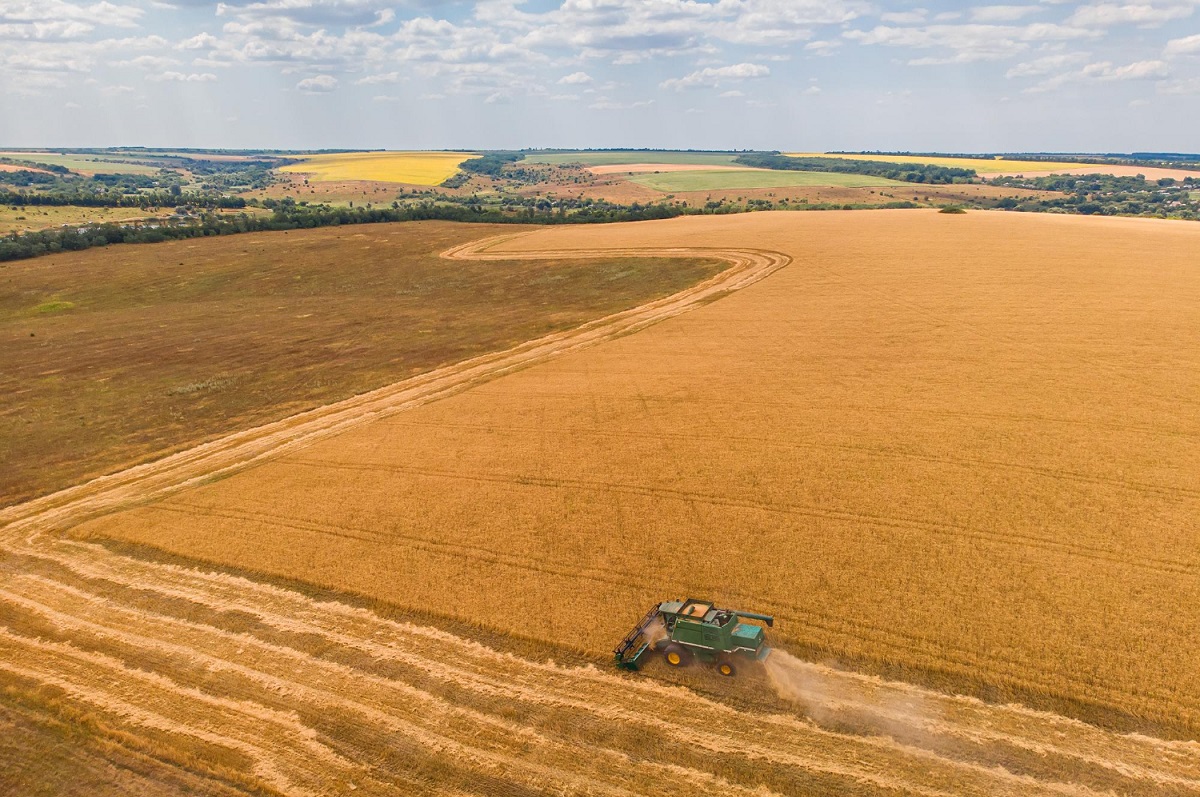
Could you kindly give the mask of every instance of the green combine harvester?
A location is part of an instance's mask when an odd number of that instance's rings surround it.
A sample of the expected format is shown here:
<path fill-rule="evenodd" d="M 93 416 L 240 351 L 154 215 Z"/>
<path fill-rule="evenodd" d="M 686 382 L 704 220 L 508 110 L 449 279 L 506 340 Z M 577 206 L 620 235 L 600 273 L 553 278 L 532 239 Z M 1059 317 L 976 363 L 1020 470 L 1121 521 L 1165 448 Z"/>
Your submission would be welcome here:
<path fill-rule="evenodd" d="M 714 664 L 718 672 L 725 676 L 733 676 L 740 665 L 765 661 L 771 652 L 762 627 L 741 622 L 745 620 L 758 620 L 773 628 L 774 618 L 767 615 L 716 608 L 712 602 L 688 598 L 682 601 L 665 601 L 652 608 L 614 651 L 616 664 L 620 668 L 635 671 L 640 669 L 647 653 L 652 650 L 661 653 L 668 665 L 677 668 L 686 666 L 695 661 Z"/>

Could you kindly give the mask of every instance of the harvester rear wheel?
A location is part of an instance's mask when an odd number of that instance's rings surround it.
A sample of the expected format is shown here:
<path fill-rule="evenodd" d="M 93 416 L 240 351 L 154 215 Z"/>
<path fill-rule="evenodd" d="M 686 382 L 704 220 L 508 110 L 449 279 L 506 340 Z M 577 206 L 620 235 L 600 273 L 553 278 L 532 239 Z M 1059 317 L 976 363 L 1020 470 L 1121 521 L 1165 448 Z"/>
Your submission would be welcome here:
<path fill-rule="evenodd" d="M 717 670 L 722 676 L 729 677 L 733 677 L 736 673 L 736 669 L 732 663 L 724 659 L 717 664 Z"/>
<path fill-rule="evenodd" d="M 680 668 L 686 666 L 690 663 L 692 657 L 690 651 L 680 645 L 674 644 L 669 644 L 664 651 L 664 658 L 668 665 L 675 668 Z"/>

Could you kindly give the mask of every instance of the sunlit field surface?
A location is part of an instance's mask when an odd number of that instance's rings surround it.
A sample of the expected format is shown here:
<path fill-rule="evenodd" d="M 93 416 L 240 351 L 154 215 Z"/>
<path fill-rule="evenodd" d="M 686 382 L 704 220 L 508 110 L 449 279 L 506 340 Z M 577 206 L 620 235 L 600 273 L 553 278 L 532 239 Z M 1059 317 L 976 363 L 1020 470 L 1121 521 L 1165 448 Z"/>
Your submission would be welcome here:
<path fill-rule="evenodd" d="M 1022 170 L 1033 172 L 1046 172 L 1085 168 L 1088 164 L 1066 162 L 944 157 L 878 154 L 790 153 L 785 153 L 792 157 L 836 158 L 910 164 L 922 164 L 958 168 L 973 169 L 981 175 L 1007 173 Z"/>
<path fill-rule="evenodd" d="M 739 170 L 724 169 L 711 171 L 695 170 L 642 174 L 630 178 L 630 181 L 659 191 L 667 192 L 821 186 L 838 187 L 877 187 L 890 186 L 908 188 L 910 184 L 875 176 L 824 172 L 778 171 L 754 169 Z"/>
<path fill-rule="evenodd" d="M 744 242 L 791 256 L 792 264 L 756 285 L 650 329 L 489 382 L 459 395 L 342 434 L 219 482 L 85 525 L 77 533 L 156 546 L 173 553 L 330 587 L 602 656 L 651 602 L 669 595 L 701 595 L 780 616 L 777 637 L 797 649 L 979 694 L 1006 695 L 1090 717 L 1140 717 L 1187 728 L 1200 728 L 1200 662 L 1193 653 L 1200 602 L 1195 518 L 1200 516 L 1200 374 L 1192 365 L 1200 355 L 1200 274 L 1193 266 L 1200 228 L 1183 223 L 1016 214 L 866 211 L 811 214 L 768 213 L 542 231 L 502 246 L 503 251 L 728 246 Z M 580 602 L 606 610 L 580 623 Z"/>
<path fill-rule="evenodd" d="M 449 152 L 364 152 L 324 154 L 304 157 L 296 163 L 281 167 L 280 171 L 308 175 L 310 180 L 326 182 L 362 180 L 434 186 L 453 176 L 464 161 L 478 156 L 469 153 Z"/>

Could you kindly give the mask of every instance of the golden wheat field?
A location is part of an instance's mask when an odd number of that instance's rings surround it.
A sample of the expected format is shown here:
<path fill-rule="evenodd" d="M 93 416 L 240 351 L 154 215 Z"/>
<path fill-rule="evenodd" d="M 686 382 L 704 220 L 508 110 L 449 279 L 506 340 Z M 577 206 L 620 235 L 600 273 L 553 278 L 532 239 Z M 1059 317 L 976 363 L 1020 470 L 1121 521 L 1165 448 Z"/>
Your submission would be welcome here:
<path fill-rule="evenodd" d="M 284 172 L 307 175 L 310 180 L 317 182 L 367 181 L 401 183 L 432 186 L 438 185 L 456 173 L 463 162 L 479 156 L 470 153 L 426 151 L 388 151 L 384 152 L 362 152 L 334 153 L 305 156 L 295 163 L 279 168 Z"/>
<path fill-rule="evenodd" d="M 856 160 L 873 160 L 894 163 L 935 165 L 944 167 L 973 169 L 981 175 L 994 174 L 1013 174 L 1022 171 L 1045 173 L 1087 168 L 1084 164 L 1074 162 L 1052 161 L 1027 161 L 998 158 L 982 158 L 912 155 L 814 153 L 785 153 L 792 157 L 837 158 Z"/>
<path fill-rule="evenodd" d="M 85 710 L 91 740 L 186 769 L 211 793 L 676 794 L 1200 794 L 1200 668 L 1195 657 L 1200 486 L 1200 275 L 1194 266 L 1200 230 L 1187 223 L 1020 214 L 862 211 L 843 213 L 761 213 L 599 227 L 555 228 L 454 248 L 449 258 L 707 255 L 732 266 L 700 286 L 564 333 L 438 371 L 0 512 L 5 621 L 0 628 L 0 684 L 12 700 L 61 718 Z M 607 662 L 612 647 L 653 601 L 688 594 L 776 615 L 776 652 L 765 675 L 725 682 L 708 673 L 618 675 Z"/>
<path fill-rule="evenodd" d="M 912 668 L 1189 725 L 1200 723 L 1200 666 L 1193 655 L 1197 512 L 1200 495 L 1196 358 L 1200 280 L 1193 263 L 1200 232 L 1187 225 L 987 214 L 879 213 L 819 215 L 774 214 L 632 226 L 617 239 L 622 245 L 721 247 L 748 240 L 794 259 L 770 280 L 651 330 L 479 386 L 468 393 L 358 429 L 215 484 L 85 526 L 79 533 L 156 545 L 176 553 L 310 581 L 602 654 L 643 607 L 662 595 L 700 594 L 782 615 L 778 636 L 822 653 Z M 550 230 L 518 239 L 502 249 L 605 248 L 609 229 Z M 582 594 L 611 610 L 581 627 L 571 596 Z"/>

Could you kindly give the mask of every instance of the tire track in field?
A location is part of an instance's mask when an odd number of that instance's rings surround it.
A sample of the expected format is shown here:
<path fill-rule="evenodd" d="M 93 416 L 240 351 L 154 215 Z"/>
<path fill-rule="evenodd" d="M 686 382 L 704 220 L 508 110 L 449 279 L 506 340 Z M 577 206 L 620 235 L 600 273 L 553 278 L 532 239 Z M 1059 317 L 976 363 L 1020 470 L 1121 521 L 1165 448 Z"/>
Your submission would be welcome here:
<path fill-rule="evenodd" d="M 761 279 L 789 261 L 777 253 L 702 249 L 612 250 L 495 254 L 494 239 L 449 250 L 449 258 L 488 259 L 647 256 L 717 257 L 732 263 L 721 275 L 676 295 L 502 352 L 457 364 L 324 408 L 243 432 L 0 512 L 0 570 L 12 574 L 0 588 L 0 676 L 39 682 L 97 713 L 120 732 L 153 744 L 174 744 L 189 767 L 216 769 L 225 758 L 189 748 L 188 739 L 243 757 L 263 790 L 287 794 L 387 793 L 506 794 L 675 794 L 688 791 L 765 795 L 819 791 L 842 794 L 987 795 L 1200 794 L 1200 746 L 1117 734 L 1053 715 L 975 701 L 826 669 L 801 671 L 809 686 L 795 689 L 796 710 L 737 708 L 685 688 L 616 672 L 525 659 L 437 629 L 383 618 L 367 610 L 226 574 L 136 559 L 53 534 L 91 516 L 164 496 L 360 425 L 455 393 L 510 371 L 643 328 Z M 824 714 L 865 716 L 866 726 L 849 729 L 821 721 Z"/>
<path fill-rule="evenodd" d="M 555 489 L 564 487 L 608 494 L 624 494 L 725 507 L 752 509 L 772 513 L 866 524 L 882 528 L 914 530 L 953 539 L 973 539 L 1000 546 L 1030 548 L 1089 559 L 1113 565 L 1173 575 L 1193 575 L 1200 571 L 1200 564 L 1176 560 L 1145 557 L 1132 559 L 1100 546 L 1064 541 L 1013 531 L 998 533 L 959 524 L 942 523 L 914 518 L 830 509 L 812 505 L 781 503 L 674 488 L 616 482 L 532 476 L 527 474 L 476 473 L 380 463 L 338 462 L 332 460 L 286 459 L 294 467 L 392 473 L 511 486 L 529 486 Z M 268 520 L 286 525 L 295 521 L 271 515 L 264 515 Z M 173 508 L 161 507 L 167 511 L 178 511 Z M 233 515 L 242 510 L 227 510 Z"/>
<path fill-rule="evenodd" d="M 731 266 L 712 278 L 670 296 L 501 351 L 462 361 L 352 398 L 215 440 L 161 459 L 112 474 L 28 502 L 0 509 L 0 530 L 10 534 L 26 529 L 34 535 L 53 527 L 73 525 L 92 516 L 161 497 L 361 425 L 454 394 L 504 374 L 640 330 L 759 281 L 790 262 L 789 256 L 772 251 L 745 249 L 669 248 L 569 251 L 570 258 L 652 257 L 707 258 L 727 261 Z M 495 237 L 454 247 L 441 255 L 447 258 L 497 261 L 561 259 L 563 252 L 553 251 L 513 254 L 488 253 L 495 244 L 530 233 Z"/>
<path fill-rule="evenodd" d="M 583 713 L 602 715 L 616 722 L 646 726 L 681 743 L 703 741 L 709 750 L 726 755 L 745 755 L 780 766 L 802 766 L 825 770 L 841 761 L 869 760 L 891 773 L 909 759 L 919 761 L 935 783 L 959 781 L 956 793 L 1089 793 L 1066 783 L 1053 787 L 1016 775 L 980 770 L 979 765 L 943 759 L 917 747 L 825 732 L 790 716 L 754 716 L 754 727 L 735 739 L 711 735 L 711 728 L 747 723 L 736 711 L 673 688 L 590 670 L 571 670 L 544 663 L 525 662 L 444 633 L 379 619 L 368 612 L 332 603 L 308 606 L 308 617 L 297 609 L 314 602 L 301 596 L 233 578 L 128 560 L 81 557 L 77 550 L 63 560 L 84 565 L 93 577 L 123 577 L 130 585 L 254 613 L 280 627 L 311 633 L 318 619 L 321 633 L 331 642 L 424 668 L 449 681 L 482 692 L 502 695 L 506 702 L 525 701 L 540 705 L 553 704 Z M 1119 738 L 1052 715 L 1012 708 L 998 709 L 966 698 L 936 697 L 970 721 L 966 724 L 939 716 L 930 727 L 943 737 L 976 738 L 1024 748 L 1038 755 L 1064 755 L 1089 766 L 1102 766 L 1135 781 L 1192 788 L 1200 781 L 1163 770 L 1161 749 L 1153 743 L 1117 745 L 1100 757 L 1087 749 L 1063 749 L 1073 736 L 1089 735 L 1110 741 Z M 149 617 L 114 605 L 99 634 L 130 634 L 122 629 L 137 625 L 139 635 L 163 626 L 144 639 L 126 639 L 131 646 L 154 646 L 156 637 L 203 633 L 206 638 L 192 643 L 207 656 L 229 656 L 234 647 L 268 648 L 252 638 L 160 616 Z M 887 688 L 928 700 L 933 694 L 896 684 L 884 686 L 875 679 L 831 672 L 822 678 L 826 711 L 859 705 L 895 723 L 898 700 L 861 705 L 862 692 Z M 245 659 L 259 669 L 267 662 L 297 680 L 307 655 L 271 647 L 276 662 L 246 653 Z M 825 763 L 780 750 L 804 747 L 806 737 L 829 748 Z M 678 714 L 682 703 L 694 703 L 717 716 L 659 719 L 664 710 Z M 95 613 L 105 601 L 98 593 L 91 601 L 82 590 L 65 589 L 80 601 L 76 615 L 89 605 Z M 366 678 L 373 683 L 347 685 L 344 690 L 358 697 L 387 682 Z M 314 680 L 326 689 L 333 674 L 345 672 L 345 668 L 319 668 Z M 50 602 L 59 585 L 34 577 L 41 586 L 40 601 Z M 1020 725 L 1047 726 L 1045 738 L 1030 738 Z M 1018 735 L 993 727 L 998 719 L 1018 726 Z M 986 780 L 972 788 L 963 780 L 963 772 Z M 1193 775 L 1200 778 L 1200 757 L 1194 761 Z M 600 690 L 581 688 L 580 681 L 593 683 Z M 392 711 L 404 711 L 402 700 L 392 706 Z M 98 624 L 95 618 L 73 622 Z M 947 767 L 959 777 L 941 774 Z M 347 619 L 359 621 L 349 629 Z"/>
<path fill-rule="evenodd" d="M 1200 499 L 1200 489 L 1133 481 L 1008 461 L 969 457 L 939 456 L 878 446 L 807 442 L 769 437 L 727 434 L 707 434 L 699 431 L 683 433 L 656 428 L 655 437 L 682 441 L 703 440 L 752 445 L 759 449 L 830 451 L 860 454 L 868 457 L 923 462 L 969 468 L 980 468 L 1027 473 L 1058 481 L 1071 481 L 1092 485 L 1115 487 L 1133 492 L 1177 498 Z M 578 428 L 541 426 L 537 427 L 514 424 L 503 427 L 504 432 L 535 434 L 554 434 L 641 440 L 642 432 L 584 427 Z M 483 432 L 496 430 L 479 424 L 463 423 L 407 421 L 400 425 L 417 428 L 444 429 Z M 288 460 L 294 464 L 305 464 L 297 460 Z"/>
<path fill-rule="evenodd" d="M 312 535 L 334 537 L 414 550 L 459 559 L 470 559 L 482 564 L 499 565 L 534 574 L 543 574 L 608 585 L 625 577 L 628 570 L 596 564 L 585 570 L 572 569 L 529 554 L 506 554 L 487 548 L 424 538 L 416 535 L 374 531 L 364 528 L 294 519 L 272 513 L 253 511 L 247 508 L 218 510 L 213 508 L 176 503 L 171 505 L 151 506 L 149 510 L 184 515 L 201 513 L 208 517 L 268 524 Z M 795 621 L 791 625 L 818 628 L 850 640 L 870 639 L 893 652 L 903 651 L 936 656 L 946 663 L 971 673 L 987 673 L 1010 685 L 1035 692 L 1045 688 L 1044 684 L 1025 677 L 1032 664 L 995 651 L 984 658 L 974 651 L 889 628 L 848 623 L 843 618 L 774 597 L 776 619 Z M 1114 688 L 1103 688 L 1083 678 L 1073 678 L 1068 674 L 1061 674 L 1059 686 L 1069 684 L 1077 692 L 1118 702 L 1134 696 Z M 1200 715 L 1200 702 L 1143 689 L 1137 697 L 1188 709 L 1193 715 Z M 764 595 L 749 595 L 726 589 L 727 598 L 746 603 Z M 527 481 L 502 479 L 504 483 L 526 485 Z"/>

